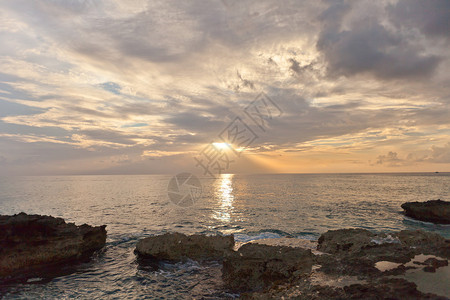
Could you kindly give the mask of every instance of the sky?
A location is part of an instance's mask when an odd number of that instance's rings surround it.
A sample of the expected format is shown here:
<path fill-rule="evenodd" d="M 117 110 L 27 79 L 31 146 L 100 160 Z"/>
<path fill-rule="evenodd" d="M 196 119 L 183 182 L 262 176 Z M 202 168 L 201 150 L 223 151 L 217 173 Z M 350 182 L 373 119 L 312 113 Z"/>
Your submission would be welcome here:
<path fill-rule="evenodd" d="M 84 0 L 58 1 L 0 0 L 0 175 L 138 174 L 217 173 L 325 173 L 348 172 L 450 172 L 450 0 L 351 1 L 257 1 L 225 0 L 198 1 Z"/>

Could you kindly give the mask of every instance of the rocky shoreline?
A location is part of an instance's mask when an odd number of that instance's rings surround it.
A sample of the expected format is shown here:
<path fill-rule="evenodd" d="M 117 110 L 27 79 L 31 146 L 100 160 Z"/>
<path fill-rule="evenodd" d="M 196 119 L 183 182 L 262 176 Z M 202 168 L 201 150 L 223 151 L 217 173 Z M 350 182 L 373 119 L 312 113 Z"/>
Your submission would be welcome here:
<path fill-rule="evenodd" d="M 401 205 L 405 212 L 406 216 L 422 221 L 435 223 L 440 224 L 450 224 L 450 202 L 439 200 L 431 200 L 424 202 L 408 202 Z"/>
<path fill-rule="evenodd" d="M 238 293 L 245 299 L 268 299 L 275 298 L 296 299 L 449 299 L 444 296 L 419 291 L 416 284 L 401 277 L 411 270 L 423 272 L 435 272 L 440 268 L 448 267 L 448 260 L 450 256 L 450 241 L 435 233 L 416 230 L 405 230 L 389 234 L 383 233 L 376 234 L 364 229 L 341 229 L 328 231 L 320 236 L 315 254 L 311 250 L 300 247 L 281 246 L 252 243 L 246 243 L 236 250 L 232 250 L 234 243 L 233 236 L 205 236 L 200 235 L 188 236 L 178 233 L 172 233 L 140 240 L 135 254 L 156 260 L 179 260 L 192 259 L 199 260 L 218 259 L 223 262 L 222 279 L 225 287 L 231 291 Z M 417 258 L 425 255 L 429 257 L 421 262 Z M 175 245 L 187 244 L 181 251 Z M 151 245 L 150 249 L 142 245 Z"/>
<path fill-rule="evenodd" d="M 450 299 L 450 290 L 432 292 L 419 288 L 413 280 L 409 280 L 411 274 L 423 277 L 430 273 L 449 276 L 450 241 L 436 233 L 419 230 L 406 230 L 390 233 L 376 233 L 363 229 L 350 228 L 326 231 L 314 242 L 290 238 L 255 241 L 242 244 L 236 243 L 233 236 L 186 235 L 181 233 L 168 233 L 138 240 L 135 250 L 137 261 L 141 266 L 160 261 L 185 261 L 189 259 L 199 261 L 218 261 L 222 267 L 221 283 L 224 289 L 245 299 L 270 299 L 274 298 L 295 299 Z M 21 213 L 13 216 L 0 216 L 0 282 L 21 281 L 48 273 L 53 269 L 74 265 L 91 258 L 93 253 L 103 248 L 106 240 L 105 226 L 92 227 L 86 224 L 79 226 L 51 216 L 29 215 Z M 440 200 L 427 204 L 401 206 L 406 210 L 416 207 L 425 207 L 425 214 L 429 214 L 429 206 L 444 205 L 449 203 Z"/>
<path fill-rule="evenodd" d="M 49 216 L 31 215 L 22 213 L 11 216 L 0 216 L 0 282 L 15 281 L 22 281 L 32 277 L 46 275 L 50 269 L 54 272 L 62 267 L 86 260 L 96 251 L 100 249 L 105 245 L 106 237 L 105 225 L 94 227 L 85 224 L 78 226 L 72 223 L 66 223 L 63 219 Z"/>

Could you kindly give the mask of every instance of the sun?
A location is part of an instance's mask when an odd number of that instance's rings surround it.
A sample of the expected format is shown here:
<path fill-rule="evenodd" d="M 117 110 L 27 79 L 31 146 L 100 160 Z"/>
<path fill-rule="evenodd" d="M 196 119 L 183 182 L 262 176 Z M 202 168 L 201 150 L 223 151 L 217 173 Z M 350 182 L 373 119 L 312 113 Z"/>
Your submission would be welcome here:
<path fill-rule="evenodd" d="M 230 149 L 233 147 L 230 144 L 221 142 L 216 142 L 212 143 L 216 148 L 222 150 Z"/>

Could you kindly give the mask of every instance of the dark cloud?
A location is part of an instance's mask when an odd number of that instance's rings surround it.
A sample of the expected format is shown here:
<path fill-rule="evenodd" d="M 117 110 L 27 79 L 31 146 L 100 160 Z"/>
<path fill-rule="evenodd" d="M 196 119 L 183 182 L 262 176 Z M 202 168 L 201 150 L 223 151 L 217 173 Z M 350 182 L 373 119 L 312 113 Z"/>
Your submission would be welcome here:
<path fill-rule="evenodd" d="M 219 131 L 226 123 L 215 116 L 211 116 L 209 117 L 200 115 L 200 114 L 192 112 L 185 112 L 181 113 L 178 113 L 166 118 L 163 120 L 167 123 L 175 126 L 175 128 L 198 133 L 205 132 L 212 133 L 215 131 L 219 132 Z"/>
<path fill-rule="evenodd" d="M 389 31 L 381 21 L 381 16 L 372 16 L 368 18 L 351 22 L 346 29 L 342 29 L 342 20 L 350 10 L 349 5 L 342 2 L 332 4 L 321 16 L 324 24 L 317 43 L 317 49 L 323 53 L 327 63 L 329 75 L 339 75 L 350 76 L 365 73 L 370 73 L 381 79 L 409 78 L 429 76 L 436 68 L 441 58 L 435 55 L 426 54 L 420 47 L 413 44 L 399 31 Z"/>
<path fill-rule="evenodd" d="M 390 15 L 392 22 L 396 24 L 396 25 L 405 29 L 416 28 L 425 35 L 430 36 L 443 37 L 450 38 L 450 1 L 446 0 L 429 0 L 425 1 L 419 0 L 400 0 L 394 5 L 388 7 L 388 11 Z"/>
<path fill-rule="evenodd" d="M 18 0 L 1 3 L 0 14 L 18 22 L 5 24 L 4 44 L 0 45 L 2 69 L 0 76 L 0 98 L 0 118 L 0 159 L 5 166 L 14 161 L 25 173 L 30 162 L 36 170 L 57 170 L 57 165 L 66 161 L 76 169 L 80 160 L 110 162 L 121 166 L 105 167 L 101 172 L 164 172 L 178 169 L 193 160 L 186 153 L 217 139 L 217 135 L 263 90 L 282 108 L 283 116 L 272 119 L 266 132 L 257 131 L 258 137 L 251 151 L 268 153 L 275 150 L 309 155 L 324 140 L 323 148 L 338 147 L 352 149 L 351 140 L 373 150 L 375 144 L 393 148 L 391 152 L 377 157 L 380 166 L 404 166 L 412 162 L 448 162 L 449 145 L 430 146 L 435 135 L 441 137 L 449 123 L 447 55 L 442 49 L 448 37 L 448 1 L 400 0 L 391 6 L 384 2 L 320 1 L 315 2 L 281 1 L 149 1 L 142 4 L 101 1 L 30 1 Z M 408 140 L 426 141 L 427 152 L 402 158 L 402 143 Z M 256 132 L 259 127 L 245 119 Z"/>
<path fill-rule="evenodd" d="M 299 62 L 295 59 L 293 58 L 291 58 L 287 61 L 291 64 L 289 68 L 292 71 L 296 74 L 298 75 L 302 75 L 304 72 L 308 71 L 312 71 L 314 66 L 314 62 L 301 66 Z"/>

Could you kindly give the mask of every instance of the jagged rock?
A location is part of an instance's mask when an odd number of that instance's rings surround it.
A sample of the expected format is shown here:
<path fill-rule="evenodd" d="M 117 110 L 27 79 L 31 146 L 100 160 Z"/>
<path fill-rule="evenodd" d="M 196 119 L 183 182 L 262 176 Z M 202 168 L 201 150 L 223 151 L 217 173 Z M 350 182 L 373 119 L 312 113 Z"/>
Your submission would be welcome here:
<path fill-rule="evenodd" d="M 426 202 L 408 202 L 401 205 L 401 206 L 405 211 L 405 215 L 418 220 L 442 224 L 450 224 L 450 202 L 446 201 L 438 200 L 430 200 Z"/>
<path fill-rule="evenodd" d="M 417 290 L 417 285 L 402 278 L 383 278 L 367 284 L 357 284 L 344 287 L 345 299 L 423 299 L 444 300 L 448 298 L 442 297 L 429 293 L 423 293 Z"/>
<path fill-rule="evenodd" d="M 431 272 L 433 273 L 437 271 L 435 270 L 441 267 L 448 266 L 448 260 L 443 260 L 435 258 L 429 258 L 422 263 L 423 265 L 427 265 L 422 269 L 426 272 Z"/>
<path fill-rule="evenodd" d="M 421 250 L 428 249 L 437 249 L 441 247 L 446 247 L 446 242 L 445 238 L 438 234 L 433 232 L 429 232 L 421 230 L 403 230 L 395 234 L 398 239 L 400 240 L 401 244 L 407 247 L 411 247 L 420 248 Z"/>
<path fill-rule="evenodd" d="M 341 229 L 337 230 L 331 230 L 321 235 L 318 241 L 318 245 L 317 250 L 327 253 L 333 254 L 344 253 L 354 253 L 358 252 L 363 248 L 369 245 L 376 235 L 368 230 L 362 229 Z"/>
<path fill-rule="evenodd" d="M 338 230 L 332 230 L 322 234 L 318 241 L 318 250 L 328 253 L 333 255 L 321 255 L 314 258 L 315 262 L 320 265 L 322 270 L 331 274 L 339 274 L 374 277 L 379 276 L 383 273 L 375 267 L 375 263 L 381 261 L 386 261 L 405 264 L 410 261 L 415 255 L 424 254 L 435 255 L 448 258 L 450 253 L 450 243 L 437 233 L 421 231 L 422 230 L 405 230 L 395 233 L 388 234 L 382 233 L 378 234 L 362 229 L 342 229 Z M 406 272 L 407 268 L 400 268 L 395 271 L 398 273 Z M 386 275 L 391 272 L 385 272 Z"/>
<path fill-rule="evenodd" d="M 436 233 L 419 230 L 403 230 L 399 232 L 388 234 L 382 233 L 376 234 L 364 229 L 340 229 L 338 230 L 331 230 L 321 235 L 318 241 L 317 249 L 325 253 L 348 256 L 349 255 L 355 256 L 362 255 L 366 257 L 374 256 L 378 259 L 383 257 L 386 259 L 395 256 L 399 257 L 401 252 L 407 255 L 398 261 L 401 262 L 415 254 L 443 254 L 440 252 L 446 252 L 450 245 L 443 237 Z"/>
<path fill-rule="evenodd" d="M 273 246 L 249 243 L 242 246 L 238 251 L 231 254 L 224 259 L 223 266 L 223 279 L 225 284 L 233 290 L 244 291 L 254 291 L 270 286 L 278 281 L 286 280 L 294 276 L 310 272 L 313 264 L 313 256 L 311 250 L 281 246 Z"/>
<path fill-rule="evenodd" d="M 179 233 L 167 233 L 163 235 L 150 237 L 140 240 L 137 244 L 136 249 L 136 253 L 143 257 L 149 257 L 157 259 L 174 260 L 180 260 L 184 258 L 197 259 L 216 259 L 221 260 L 226 253 L 233 251 L 234 241 L 234 236 L 216 236 L 194 235 L 189 236 Z"/>
<path fill-rule="evenodd" d="M 80 260 L 90 256 L 95 251 L 105 246 L 106 236 L 105 226 L 93 227 L 85 224 L 80 226 L 71 223 L 67 223 L 61 218 L 57 218 L 49 216 L 33 215 L 28 215 L 24 213 L 11 216 L 0 216 L 0 277 L 4 280 L 13 278 L 17 276 L 21 277 L 25 277 L 39 269 L 45 270 L 46 267 Z"/>
<path fill-rule="evenodd" d="M 427 299 L 440 300 L 444 300 L 448 298 L 429 293 L 423 293 L 417 290 L 417 285 L 400 278 L 381 278 L 362 284 L 354 284 L 342 287 L 337 287 L 322 285 L 312 285 L 306 280 L 301 280 L 296 282 L 292 282 L 286 285 L 273 287 L 265 291 L 261 292 L 246 293 L 242 294 L 241 299 L 251 299 L 255 300 L 270 299 L 289 299 L 310 300 L 351 299 L 379 300 L 380 299 L 408 299 L 423 300 Z"/>

